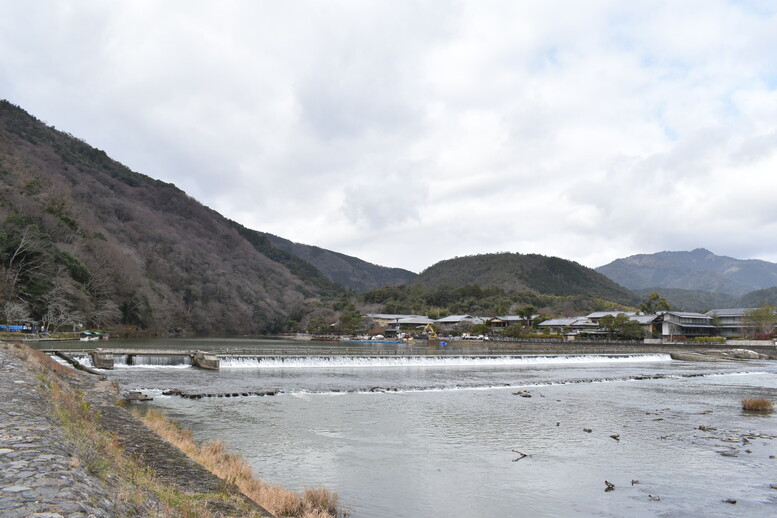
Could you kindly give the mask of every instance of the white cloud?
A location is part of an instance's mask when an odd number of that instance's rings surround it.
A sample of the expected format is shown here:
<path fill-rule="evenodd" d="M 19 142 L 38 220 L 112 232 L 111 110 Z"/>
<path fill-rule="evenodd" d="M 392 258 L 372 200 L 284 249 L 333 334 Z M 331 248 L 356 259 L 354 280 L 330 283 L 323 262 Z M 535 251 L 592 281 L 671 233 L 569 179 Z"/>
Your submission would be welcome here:
<path fill-rule="evenodd" d="M 0 94 L 47 122 L 87 140 L 135 170 L 176 184 L 205 204 L 250 227 L 357 256 L 376 263 L 419 270 L 450 256 L 506 250 L 557 255 L 595 266 L 632 253 L 703 247 L 733 256 L 777 259 L 777 251 L 765 236 L 774 229 L 777 215 L 770 202 L 777 152 L 777 69 L 770 51 L 777 46 L 777 16 L 770 2 L 714 0 L 677 3 L 592 0 L 581 2 L 371 2 L 153 1 L 109 3 L 86 0 L 26 2 L 0 0 Z"/>

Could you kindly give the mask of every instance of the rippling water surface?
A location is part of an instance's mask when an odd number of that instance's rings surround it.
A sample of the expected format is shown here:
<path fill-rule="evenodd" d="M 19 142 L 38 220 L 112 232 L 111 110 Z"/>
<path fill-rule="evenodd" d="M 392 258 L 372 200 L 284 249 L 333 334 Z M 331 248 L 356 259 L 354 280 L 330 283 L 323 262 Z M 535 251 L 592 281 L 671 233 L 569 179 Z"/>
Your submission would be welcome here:
<path fill-rule="evenodd" d="M 201 371 L 185 365 L 122 367 L 108 374 L 126 389 L 143 389 L 155 395 L 154 405 L 192 430 L 199 440 L 220 439 L 246 459 L 262 479 L 293 488 L 322 485 L 336 492 L 353 517 L 661 516 L 777 516 L 777 508 L 777 452 L 777 416 L 746 414 L 741 409 L 742 398 L 765 397 L 777 402 L 777 362 L 676 363 L 664 355 L 569 357 L 398 357 L 386 358 L 321 356 L 267 360 L 237 355 L 224 359 L 220 372 Z M 273 391 L 275 396 L 185 398 L 160 395 L 168 389 L 210 394 Z M 605 479 L 616 486 L 606 493 Z"/>

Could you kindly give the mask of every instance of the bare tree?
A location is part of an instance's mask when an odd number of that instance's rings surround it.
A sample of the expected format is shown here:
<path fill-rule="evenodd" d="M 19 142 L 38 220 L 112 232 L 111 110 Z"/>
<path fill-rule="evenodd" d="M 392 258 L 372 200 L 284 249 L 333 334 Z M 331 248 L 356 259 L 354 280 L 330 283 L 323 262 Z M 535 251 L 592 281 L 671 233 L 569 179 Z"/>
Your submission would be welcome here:
<path fill-rule="evenodd" d="M 4 266 L 4 282 L 7 300 L 12 300 L 20 298 L 24 295 L 24 288 L 21 284 L 24 279 L 28 279 L 36 272 L 44 267 L 46 263 L 44 255 L 38 252 L 34 237 L 38 234 L 37 226 L 29 225 L 20 234 L 19 241 L 14 248 L 9 254 Z"/>
<path fill-rule="evenodd" d="M 121 318 L 122 314 L 117 304 L 110 300 L 101 300 L 91 314 L 90 320 L 97 328 L 101 328 L 104 324 L 118 321 Z"/>
<path fill-rule="evenodd" d="M 8 301 L 3 306 L 3 313 L 5 318 L 5 322 L 9 324 L 31 320 L 28 308 L 24 303 L 16 301 Z"/>
<path fill-rule="evenodd" d="M 66 327 L 70 327 L 74 330 L 78 325 L 83 323 L 84 319 L 83 315 L 72 307 L 68 300 L 66 288 L 62 282 L 57 279 L 52 289 L 41 298 L 44 309 L 42 318 L 43 330 L 48 333 L 51 330 L 57 330 Z"/>

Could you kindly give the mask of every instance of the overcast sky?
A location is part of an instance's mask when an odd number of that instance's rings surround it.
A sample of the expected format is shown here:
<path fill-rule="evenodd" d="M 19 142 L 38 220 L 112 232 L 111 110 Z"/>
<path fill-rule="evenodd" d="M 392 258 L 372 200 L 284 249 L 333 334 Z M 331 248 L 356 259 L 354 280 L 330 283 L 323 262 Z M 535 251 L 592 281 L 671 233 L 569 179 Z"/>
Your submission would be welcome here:
<path fill-rule="evenodd" d="M 197 200 L 248 227 L 355 256 L 382 265 L 419 271 L 441 260 L 456 256 L 504 251 L 553 255 L 595 267 L 632 254 L 705 247 L 720 255 L 777 260 L 777 3 L 769 0 L 627 1 L 476 1 L 36 0 L 0 0 L 0 95 L 44 121 L 87 141 L 136 171 L 177 185 Z"/>

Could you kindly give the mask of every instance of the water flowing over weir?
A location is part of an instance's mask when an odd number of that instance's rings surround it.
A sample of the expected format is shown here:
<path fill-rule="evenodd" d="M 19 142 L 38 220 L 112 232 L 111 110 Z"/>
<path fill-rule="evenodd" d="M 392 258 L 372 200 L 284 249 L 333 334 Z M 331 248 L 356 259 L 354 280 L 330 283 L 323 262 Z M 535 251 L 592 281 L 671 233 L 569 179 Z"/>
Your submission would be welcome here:
<path fill-rule="evenodd" d="M 221 356 L 221 369 L 267 369 L 320 368 L 384 368 L 399 367 L 403 368 L 414 367 L 426 368 L 469 367 L 515 367 L 536 365 L 616 363 L 641 362 L 665 362 L 672 361 L 668 354 L 644 354 L 640 355 L 596 355 L 584 356 L 580 355 L 560 356 L 396 356 L 386 357 L 364 356 L 320 356 L 298 357 L 262 356 Z"/>
<path fill-rule="evenodd" d="M 510 367 L 519 368 L 523 366 L 546 365 L 658 362 L 669 362 L 672 358 L 667 354 L 655 354 L 609 355 L 529 355 L 517 356 L 512 355 L 452 356 L 406 356 L 394 355 L 390 356 L 322 355 L 300 356 L 260 355 L 236 355 L 226 354 L 218 355 L 221 369 L 301 369 L 318 368 L 333 369 L 342 368 L 353 369 L 376 368 L 437 368 L 460 367 Z M 193 366 L 191 357 L 184 354 L 116 354 L 115 359 L 115 368 L 162 368 L 166 367 L 183 368 Z M 86 367 L 95 367 L 89 354 L 77 353 L 70 356 Z"/>
<path fill-rule="evenodd" d="M 179 368 L 192 367 L 191 357 L 184 355 L 116 355 L 114 368 L 132 368 L 136 367 L 143 368 L 175 367 Z M 70 356 L 79 363 L 87 367 L 94 367 L 90 354 L 71 354 Z"/>
<path fill-rule="evenodd" d="M 115 368 L 140 367 L 188 367 L 192 366 L 192 361 L 190 356 L 184 355 L 118 355 L 116 358 Z"/>

